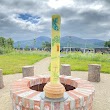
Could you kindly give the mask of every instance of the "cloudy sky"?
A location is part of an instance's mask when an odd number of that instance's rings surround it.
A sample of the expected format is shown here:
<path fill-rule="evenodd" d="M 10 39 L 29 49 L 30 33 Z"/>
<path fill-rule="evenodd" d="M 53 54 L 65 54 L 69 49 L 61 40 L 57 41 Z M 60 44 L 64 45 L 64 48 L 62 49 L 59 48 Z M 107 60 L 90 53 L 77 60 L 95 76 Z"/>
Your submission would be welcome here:
<path fill-rule="evenodd" d="M 15 41 L 32 39 L 41 36 L 46 36 L 51 37 L 51 16 L 54 14 L 60 14 L 61 16 L 61 36 L 65 36 L 69 35 L 78 37 L 82 38 L 93 39 L 110 40 L 110 0 L 0 0 L 0 36 L 6 37 L 6 38 L 10 37 L 14 39 Z"/>

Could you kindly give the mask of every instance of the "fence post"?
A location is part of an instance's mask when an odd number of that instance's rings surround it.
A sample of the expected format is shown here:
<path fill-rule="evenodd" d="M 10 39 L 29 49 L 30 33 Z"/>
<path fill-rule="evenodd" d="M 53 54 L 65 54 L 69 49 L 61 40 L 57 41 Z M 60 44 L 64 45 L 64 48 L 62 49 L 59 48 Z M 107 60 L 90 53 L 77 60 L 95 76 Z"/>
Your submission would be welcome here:
<path fill-rule="evenodd" d="M 34 66 L 23 66 L 22 69 L 23 77 L 34 76 Z"/>
<path fill-rule="evenodd" d="M 0 69 L 0 88 L 1 90 L 4 86 L 3 79 L 2 69 Z"/>
<path fill-rule="evenodd" d="M 96 82 L 100 82 L 100 73 L 101 65 L 97 64 L 89 64 L 88 67 L 89 67 L 88 72 L 88 81 Z"/>
<path fill-rule="evenodd" d="M 71 69 L 69 64 L 61 64 L 60 75 L 64 75 L 71 76 Z"/>

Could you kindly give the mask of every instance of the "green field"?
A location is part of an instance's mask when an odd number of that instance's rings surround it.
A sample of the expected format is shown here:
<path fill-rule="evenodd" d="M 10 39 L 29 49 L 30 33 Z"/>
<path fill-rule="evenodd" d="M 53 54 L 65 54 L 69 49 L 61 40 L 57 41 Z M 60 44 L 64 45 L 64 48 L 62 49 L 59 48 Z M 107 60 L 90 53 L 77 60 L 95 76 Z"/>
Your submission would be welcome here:
<path fill-rule="evenodd" d="M 20 51 L 18 52 L 13 52 L 9 54 L 0 55 L 0 69 L 3 69 L 3 73 L 4 75 L 9 74 L 21 73 L 22 71 L 22 66 L 29 65 L 31 65 L 48 56 L 50 56 L 50 53 L 46 52 L 28 51 Z M 88 64 L 101 64 L 101 71 L 102 73 L 106 73 L 110 74 L 110 54 L 103 54 L 97 53 L 99 54 L 89 53 L 84 53 L 86 54 L 78 53 L 71 53 L 67 54 L 64 54 L 62 58 L 61 56 L 61 64 L 70 64 L 71 66 L 71 70 L 74 71 L 88 71 Z M 50 67 L 49 68 L 50 70 Z"/>
<path fill-rule="evenodd" d="M 22 71 L 22 66 L 31 65 L 48 56 L 49 56 L 49 53 L 43 52 L 37 52 L 33 51 L 35 52 L 29 52 L 31 51 L 27 52 L 26 51 L 24 52 L 20 51 L 18 52 L 13 52 L 9 54 L 0 55 L 0 69 L 3 69 L 3 73 L 4 75 L 9 74 L 21 73 Z"/>
<path fill-rule="evenodd" d="M 88 71 L 88 64 L 101 64 L 101 72 L 104 73 L 109 73 L 110 75 L 110 54 L 104 54 L 96 53 L 98 54 L 94 53 L 84 53 L 86 54 L 78 53 L 71 53 L 69 54 L 68 54 L 61 58 L 61 64 L 70 64 L 71 66 L 71 70 L 74 71 Z"/>

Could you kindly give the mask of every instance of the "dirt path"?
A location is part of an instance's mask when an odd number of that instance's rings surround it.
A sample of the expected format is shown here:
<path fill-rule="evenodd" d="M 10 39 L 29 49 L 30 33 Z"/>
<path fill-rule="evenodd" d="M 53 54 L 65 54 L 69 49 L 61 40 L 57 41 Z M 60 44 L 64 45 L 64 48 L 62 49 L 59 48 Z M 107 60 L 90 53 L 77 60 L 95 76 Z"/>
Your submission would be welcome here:
<path fill-rule="evenodd" d="M 93 110 L 110 110 L 110 75 L 108 74 L 101 74 L 101 81 L 98 83 L 92 83 L 95 87 L 95 92 L 96 90 L 95 97 L 93 106 Z M 12 110 L 12 106 L 10 96 L 9 88 L 11 83 L 12 83 L 17 79 L 18 79 L 22 78 L 22 74 L 15 74 L 13 75 L 5 75 L 3 76 L 4 80 L 4 85 L 6 86 L 2 89 L 0 89 L 0 110 Z M 46 58 L 42 60 L 37 63 L 34 64 L 35 68 L 34 73 L 35 71 L 35 75 L 38 74 L 49 74 L 48 68 L 50 63 L 50 58 Z M 88 72 L 81 72 L 73 71 L 71 72 L 73 77 L 79 77 L 83 79 L 86 79 L 87 81 Z"/>
<path fill-rule="evenodd" d="M 50 64 L 50 58 L 49 57 L 42 60 L 41 61 L 34 64 L 34 71 L 35 75 L 38 74 L 49 74 L 50 72 L 49 73 L 48 68 Z"/>

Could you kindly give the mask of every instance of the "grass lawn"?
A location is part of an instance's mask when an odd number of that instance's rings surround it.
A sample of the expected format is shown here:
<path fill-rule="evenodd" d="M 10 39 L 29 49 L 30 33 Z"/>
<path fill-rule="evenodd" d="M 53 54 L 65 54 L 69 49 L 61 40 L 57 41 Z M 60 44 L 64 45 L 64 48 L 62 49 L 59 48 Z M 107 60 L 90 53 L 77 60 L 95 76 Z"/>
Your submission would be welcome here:
<path fill-rule="evenodd" d="M 86 54 L 88 53 L 85 54 L 79 53 L 71 53 L 65 56 L 66 57 L 61 58 L 61 64 L 70 64 L 71 66 L 71 70 L 74 71 L 88 71 L 88 64 L 101 64 L 101 72 L 110 74 L 110 54 L 103 54 L 103 55 L 99 53 L 98 54 L 90 53 Z"/>
<path fill-rule="evenodd" d="M 13 52 L 9 54 L 1 55 L 0 56 L 0 69 L 3 69 L 3 73 L 4 75 L 9 74 L 21 73 L 22 71 L 22 66 L 31 65 L 48 56 L 49 56 L 49 54 L 45 52 L 46 53 L 42 52 L 34 52 L 36 51 L 32 52 L 28 51 L 30 52 Z"/>

